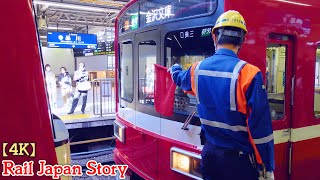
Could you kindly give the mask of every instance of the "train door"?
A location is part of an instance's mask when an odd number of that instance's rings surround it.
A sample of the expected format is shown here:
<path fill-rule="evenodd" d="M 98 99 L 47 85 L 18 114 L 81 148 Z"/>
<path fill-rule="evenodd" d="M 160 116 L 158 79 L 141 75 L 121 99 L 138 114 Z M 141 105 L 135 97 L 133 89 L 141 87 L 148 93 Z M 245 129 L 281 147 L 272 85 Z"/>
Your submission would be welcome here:
<path fill-rule="evenodd" d="M 135 124 L 135 113 L 134 90 L 134 75 L 133 46 L 133 42 L 134 36 L 126 35 L 121 37 L 118 45 L 119 49 L 118 54 L 119 52 L 119 60 L 118 58 L 119 66 L 119 81 L 118 88 L 120 89 L 119 93 L 118 116 L 132 124 Z M 117 143 L 117 148 L 120 153 L 126 155 L 126 159 L 132 159 L 132 135 L 134 132 L 129 127 L 126 131 L 126 134 L 124 138 L 126 142 L 125 143 Z"/>
<path fill-rule="evenodd" d="M 270 34 L 269 37 L 266 50 L 266 89 L 268 93 L 268 97 L 273 124 L 275 144 L 275 165 L 276 169 L 275 173 L 276 179 L 280 179 L 285 180 L 289 178 L 290 172 L 291 151 L 290 134 L 291 123 L 293 118 L 292 114 L 294 102 L 293 99 L 294 92 L 293 91 L 294 87 L 293 58 L 293 44 L 291 36 Z"/>
<path fill-rule="evenodd" d="M 142 129 L 144 129 L 154 134 L 160 134 L 160 115 L 155 111 L 154 104 L 154 64 L 160 64 L 160 31 L 154 30 L 136 34 L 135 39 L 134 48 L 135 56 L 134 54 L 135 70 L 136 70 L 135 77 L 136 81 L 135 90 L 137 95 L 135 99 L 136 105 L 136 126 L 141 128 L 139 133 L 135 134 L 137 137 L 133 137 L 134 141 L 133 152 L 133 157 L 134 161 L 140 170 L 144 173 L 150 175 L 154 179 L 157 175 L 157 166 L 155 166 L 157 163 L 157 141 L 155 137 L 150 134 L 143 131 Z"/>

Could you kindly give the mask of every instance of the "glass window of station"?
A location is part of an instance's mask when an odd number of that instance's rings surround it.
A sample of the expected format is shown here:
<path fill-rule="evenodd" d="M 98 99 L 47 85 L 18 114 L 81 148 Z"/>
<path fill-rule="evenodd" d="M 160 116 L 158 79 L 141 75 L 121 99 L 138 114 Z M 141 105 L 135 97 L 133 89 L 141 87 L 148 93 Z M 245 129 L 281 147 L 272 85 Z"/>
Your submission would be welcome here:
<path fill-rule="evenodd" d="M 314 90 L 314 113 L 316 118 L 320 118 L 320 47 L 318 47 L 316 51 L 315 71 L 315 75 Z"/>
<path fill-rule="evenodd" d="M 211 31 L 212 27 L 201 27 L 199 28 L 195 28 L 172 32 L 168 33 L 165 39 L 166 53 L 166 66 L 170 68 L 173 64 L 178 63 L 185 70 L 191 67 L 191 65 L 213 55 L 214 53 L 214 44 L 211 35 Z M 196 110 L 196 99 L 194 96 L 184 93 L 180 87 L 177 87 L 175 93 L 175 101 L 174 112 L 180 114 L 188 115 L 192 113 Z"/>

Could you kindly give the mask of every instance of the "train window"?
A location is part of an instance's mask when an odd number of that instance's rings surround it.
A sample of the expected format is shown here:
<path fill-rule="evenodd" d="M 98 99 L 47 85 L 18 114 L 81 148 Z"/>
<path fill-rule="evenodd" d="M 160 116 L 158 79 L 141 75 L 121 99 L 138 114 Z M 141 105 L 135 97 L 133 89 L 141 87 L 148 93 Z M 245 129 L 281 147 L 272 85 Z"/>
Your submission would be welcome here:
<path fill-rule="evenodd" d="M 266 76 L 267 80 L 266 81 L 266 86 L 268 94 L 268 97 L 270 108 L 272 120 L 280 120 L 284 118 L 285 100 L 285 85 L 286 63 L 286 55 L 287 47 L 283 45 L 269 45 L 266 50 L 266 59 L 267 63 Z"/>
<path fill-rule="evenodd" d="M 314 111 L 316 118 L 320 118 L 320 47 L 318 47 L 316 51 L 316 55 L 315 70 L 315 85 L 314 102 Z"/>
<path fill-rule="evenodd" d="M 202 60 L 214 54 L 214 44 L 211 35 L 211 27 L 202 27 L 200 28 L 196 28 L 179 31 L 172 32 L 168 33 L 165 39 L 166 51 L 166 66 L 169 67 L 176 63 L 180 64 L 184 70 L 188 69 L 192 64 Z M 194 96 L 184 93 L 178 86 L 175 93 L 175 103 L 174 112 L 179 114 L 183 114 L 187 115 L 193 112 L 196 108 L 196 100 Z"/>
<path fill-rule="evenodd" d="M 121 98 L 132 103 L 134 95 L 133 90 L 133 68 L 132 49 L 132 42 L 126 42 L 120 44 L 120 79 L 121 85 L 120 83 Z"/>
<path fill-rule="evenodd" d="M 145 41 L 139 43 L 139 95 L 139 102 L 142 104 L 153 105 L 154 103 L 154 64 L 156 64 L 156 54 L 157 56 L 156 42 L 154 41 Z"/>

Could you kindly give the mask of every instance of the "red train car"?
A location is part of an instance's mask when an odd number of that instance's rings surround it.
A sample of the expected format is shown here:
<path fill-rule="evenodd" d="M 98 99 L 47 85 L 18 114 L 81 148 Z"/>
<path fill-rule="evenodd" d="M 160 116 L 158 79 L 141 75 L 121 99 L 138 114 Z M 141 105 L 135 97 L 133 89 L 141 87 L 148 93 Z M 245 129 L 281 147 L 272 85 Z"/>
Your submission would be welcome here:
<path fill-rule="evenodd" d="M 202 149 L 199 137 L 200 123 L 196 116 L 192 119 L 187 130 L 181 129 L 186 119 L 195 109 L 194 97 L 186 95 L 180 90 L 176 89 L 174 115 L 170 117 L 163 117 L 155 111 L 152 90 L 154 77 L 153 64 L 159 64 L 169 67 L 176 62 L 187 68 L 193 63 L 204 59 L 214 53 L 210 31 L 219 15 L 228 10 L 237 10 L 244 16 L 249 31 L 239 57 L 259 67 L 264 74 L 272 116 L 275 142 L 275 158 L 276 164 L 275 177 L 282 180 L 295 179 L 315 180 L 320 178 L 320 121 L 319 117 L 320 109 L 320 20 L 318 16 L 320 9 L 320 2 L 316 0 L 257 0 L 253 1 L 245 0 L 186 0 L 182 1 L 174 0 L 167 1 L 149 0 L 132 0 L 120 13 L 116 21 L 116 35 L 117 79 L 118 86 L 117 95 L 117 118 L 115 122 L 115 134 L 118 138 L 115 151 L 115 159 L 117 163 L 128 164 L 132 174 L 148 179 L 186 179 L 190 178 L 201 179 L 199 171 L 200 153 Z"/>
<path fill-rule="evenodd" d="M 46 160 L 46 164 L 70 164 L 70 155 L 69 134 L 63 122 L 56 117 L 51 116 L 46 94 L 43 67 L 41 56 L 36 24 L 33 8 L 32 0 L 21 0 L 17 1 L 5 1 L 1 2 L 2 8 L 0 15 L 4 22 L 0 30 L 1 38 L 0 50 L 1 82 L 0 95 L 1 93 L 0 110 L 1 117 L 0 136 L 1 157 L 0 161 L 9 160 L 13 161 L 17 165 L 21 165 L 27 161 L 33 161 L 35 165 L 34 172 L 39 170 L 38 160 Z M 35 177 L 12 177 L 4 177 L 4 166 L 2 163 L 0 168 L 1 174 L 0 179 L 35 179 Z M 51 179 L 51 177 L 41 176 L 36 179 Z M 60 177 L 63 179 L 69 179 L 72 177 Z"/>

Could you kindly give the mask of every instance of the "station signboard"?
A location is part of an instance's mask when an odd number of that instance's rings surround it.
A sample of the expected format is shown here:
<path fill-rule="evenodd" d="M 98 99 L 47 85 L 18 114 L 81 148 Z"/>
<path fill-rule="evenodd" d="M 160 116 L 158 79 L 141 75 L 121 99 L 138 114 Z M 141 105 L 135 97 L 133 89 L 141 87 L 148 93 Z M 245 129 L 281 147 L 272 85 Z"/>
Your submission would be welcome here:
<path fill-rule="evenodd" d="M 77 33 L 61 32 L 49 32 L 47 33 L 48 47 L 51 48 L 69 48 L 88 49 L 96 49 L 97 47 L 97 35 L 93 34 L 81 34 Z"/>

